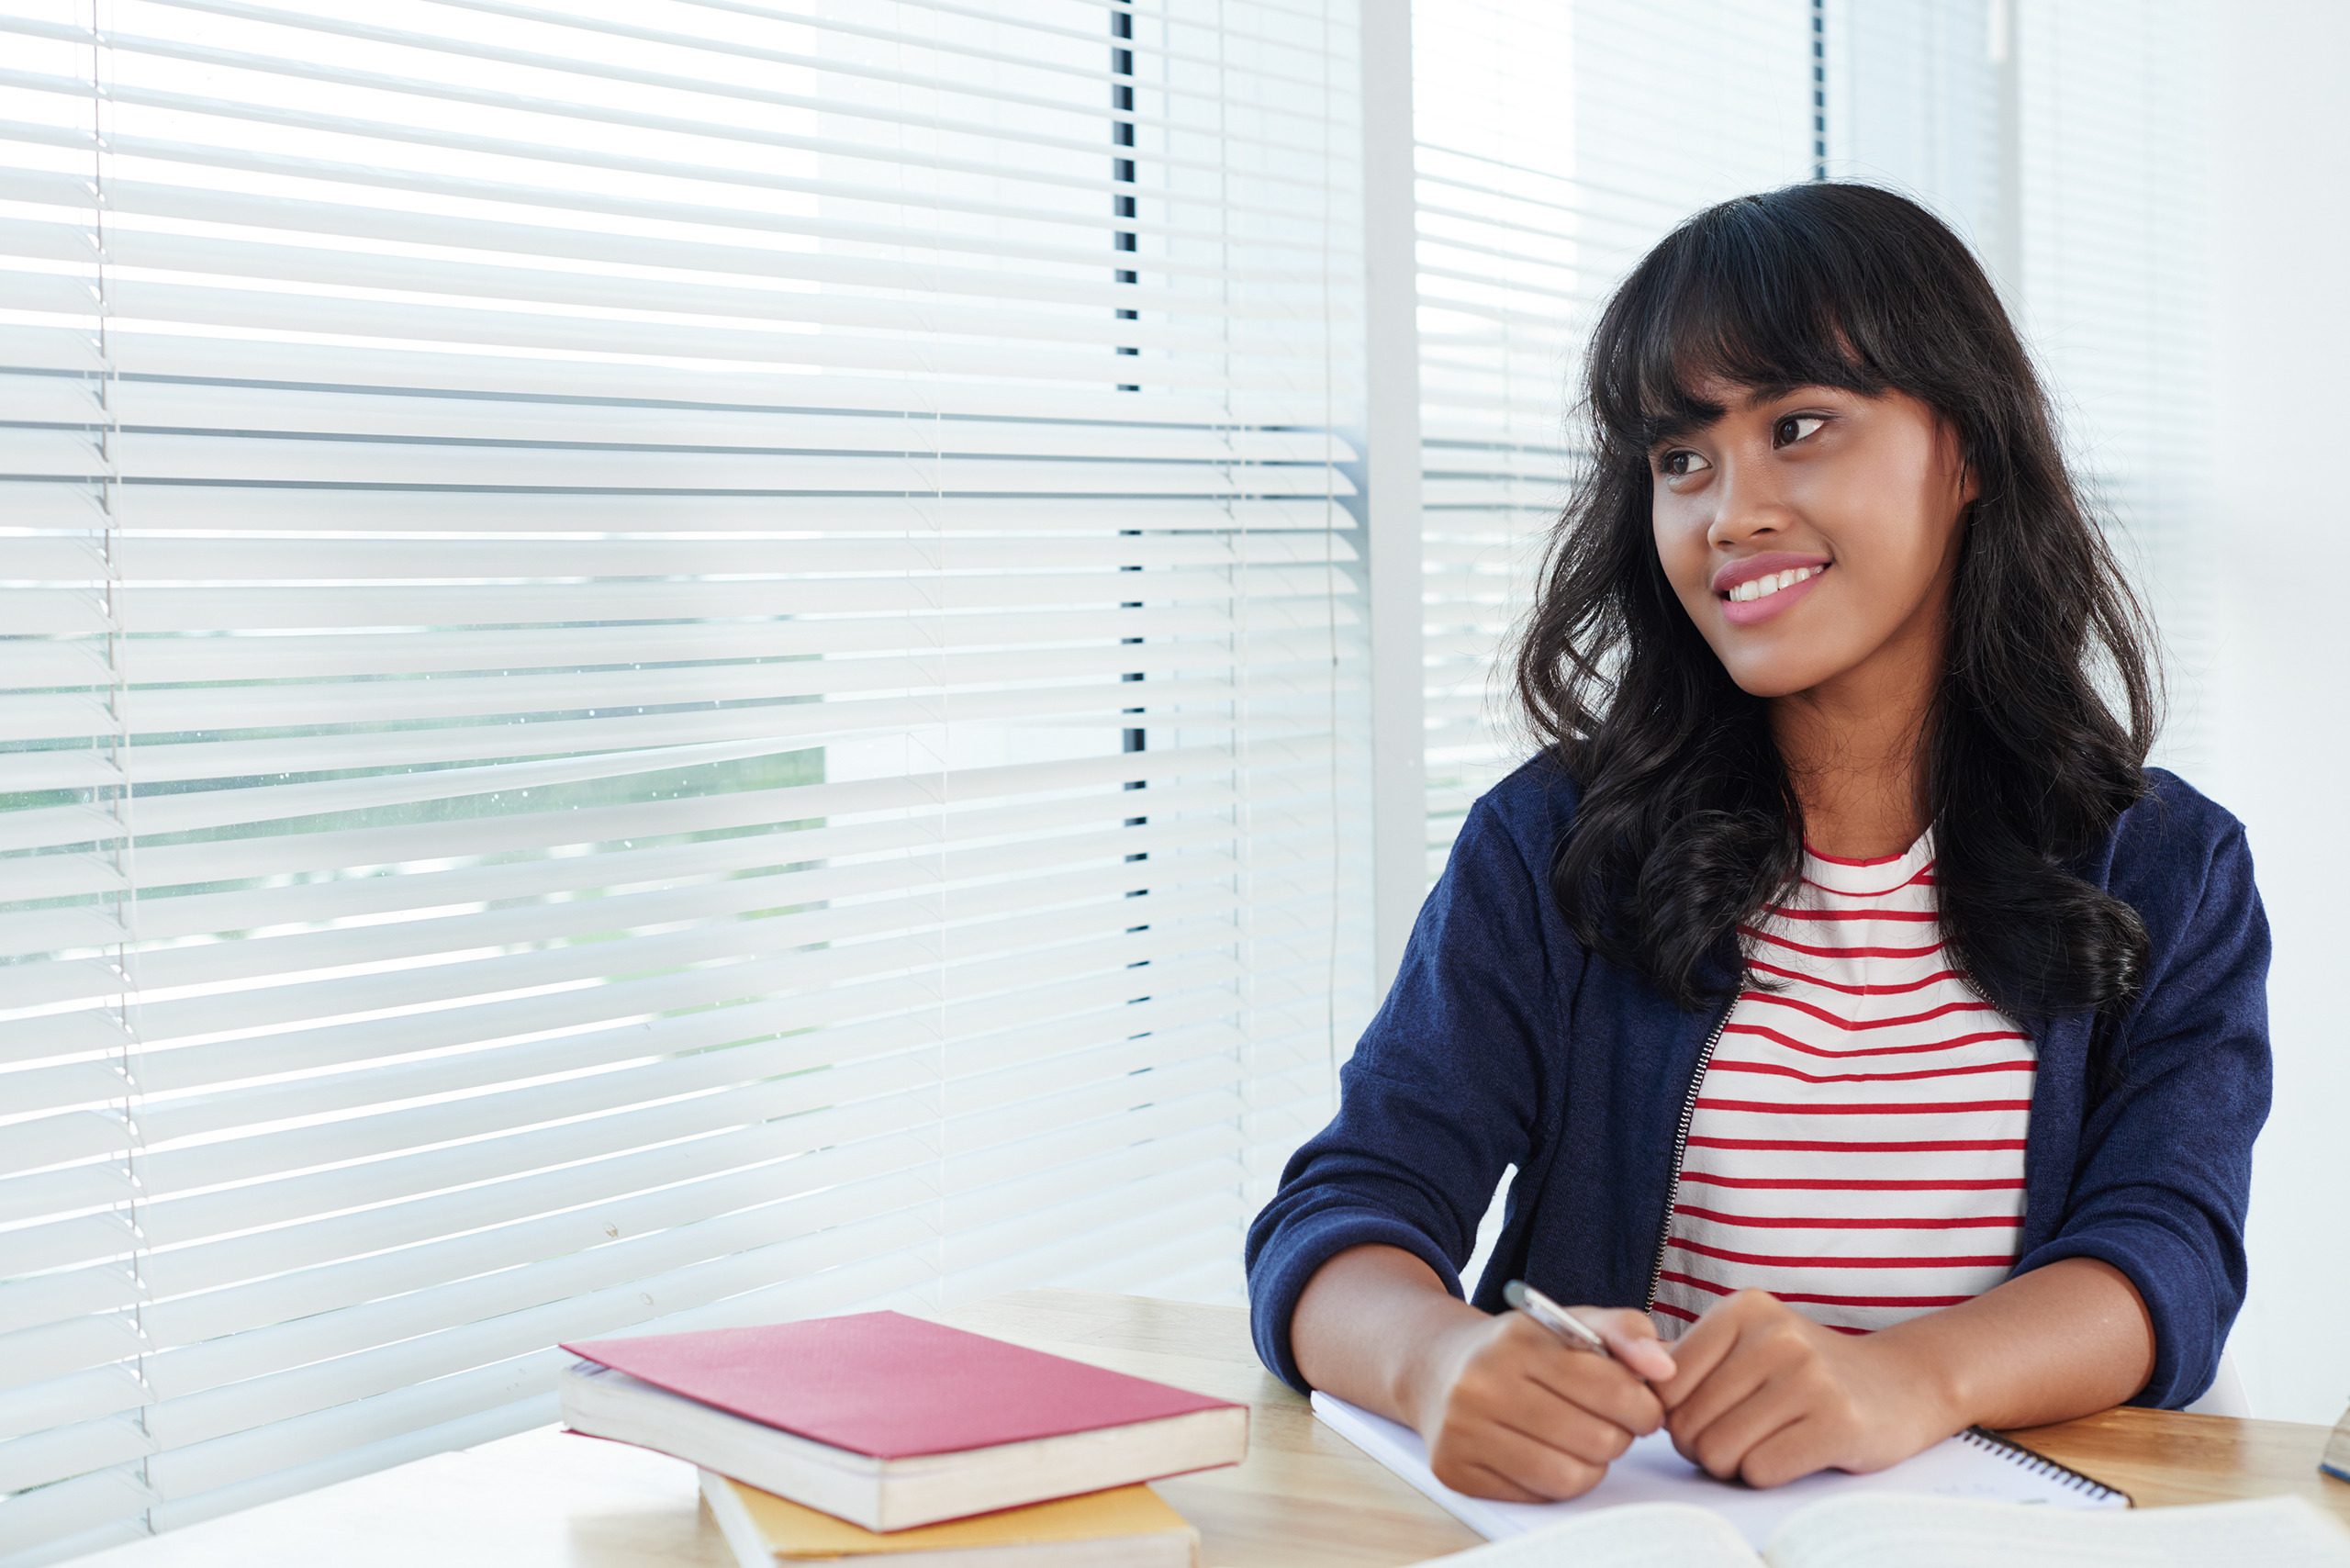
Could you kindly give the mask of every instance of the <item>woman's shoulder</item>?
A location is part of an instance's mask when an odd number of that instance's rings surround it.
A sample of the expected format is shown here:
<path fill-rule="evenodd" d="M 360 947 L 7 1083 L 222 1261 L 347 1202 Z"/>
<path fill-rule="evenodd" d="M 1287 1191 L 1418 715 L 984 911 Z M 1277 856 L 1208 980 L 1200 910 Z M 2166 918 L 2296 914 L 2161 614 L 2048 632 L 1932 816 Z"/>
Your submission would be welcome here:
<path fill-rule="evenodd" d="M 2143 853 L 2179 852 L 2196 846 L 2207 851 L 2244 834 L 2241 822 L 2231 812 L 2177 774 L 2163 767 L 2150 767 L 2143 770 L 2148 786 L 2147 794 L 2124 812 L 2116 828 L 2117 847 L 2127 845 Z"/>
<path fill-rule="evenodd" d="M 2147 794 L 2123 812 L 2104 847 L 2100 879 L 2115 893 L 2143 909 L 2148 900 L 2190 905 L 2200 902 L 2213 877 L 2249 879 L 2250 862 L 2243 823 L 2230 812 L 2177 774 L 2161 767 L 2146 767 Z"/>
<path fill-rule="evenodd" d="M 1548 866 L 1551 850 L 1571 823 L 1580 798 L 1580 788 L 1551 752 L 1544 751 L 1528 759 L 1475 801 L 1463 826 L 1463 837 L 1496 834 L 1515 845 L 1533 864 Z"/>

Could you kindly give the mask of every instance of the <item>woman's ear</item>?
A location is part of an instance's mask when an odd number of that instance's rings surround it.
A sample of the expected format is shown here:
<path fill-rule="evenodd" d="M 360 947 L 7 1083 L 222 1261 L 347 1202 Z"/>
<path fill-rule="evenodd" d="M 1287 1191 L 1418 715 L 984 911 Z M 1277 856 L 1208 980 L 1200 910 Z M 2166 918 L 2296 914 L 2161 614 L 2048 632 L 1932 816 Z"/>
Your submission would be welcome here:
<path fill-rule="evenodd" d="M 1944 461 L 1954 465 L 1958 500 L 1963 513 L 1979 499 L 1981 492 L 1979 474 L 1962 433 L 1946 419 L 1938 422 L 1938 440 L 1943 443 Z"/>

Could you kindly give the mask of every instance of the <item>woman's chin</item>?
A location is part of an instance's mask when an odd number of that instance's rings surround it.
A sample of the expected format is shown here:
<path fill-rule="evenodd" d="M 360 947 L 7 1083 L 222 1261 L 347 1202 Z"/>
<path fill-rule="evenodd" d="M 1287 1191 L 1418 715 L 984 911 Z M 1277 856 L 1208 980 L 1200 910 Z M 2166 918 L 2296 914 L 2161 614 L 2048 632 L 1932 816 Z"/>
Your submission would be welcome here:
<path fill-rule="evenodd" d="M 1740 689 L 1757 699 L 1770 700 L 1797 695 L 1818 687 L 1838 673 L 1833 666 L 1823 661 L 1767 658 L 1749 658 L 1725 662 L 1725 668 Z"/>

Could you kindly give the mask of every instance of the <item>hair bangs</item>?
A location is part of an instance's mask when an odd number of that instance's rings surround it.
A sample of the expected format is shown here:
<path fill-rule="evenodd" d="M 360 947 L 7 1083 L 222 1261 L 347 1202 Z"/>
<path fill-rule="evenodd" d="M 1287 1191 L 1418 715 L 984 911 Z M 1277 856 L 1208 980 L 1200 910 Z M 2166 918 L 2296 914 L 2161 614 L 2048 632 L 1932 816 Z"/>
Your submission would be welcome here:
<path fill-rule="evenodd" d="M 1800 386 L 1831 386 L 1874 397 L 1895 383 L 1870 350 L 1877 346 L 1876 310 L 1851 307 L 1869 297 L 1829 238 L 1757 198 L 1744 198 L 1699 214 L 1665 239 L 1611 304 L 1594 338 L 1589 385 L 1595 416 L 1612 438 L 1642 452 L 1659 440 L 1708 424 L 1727 411 L 1718 394 L 1724 385 L 1763 395 Z"/>

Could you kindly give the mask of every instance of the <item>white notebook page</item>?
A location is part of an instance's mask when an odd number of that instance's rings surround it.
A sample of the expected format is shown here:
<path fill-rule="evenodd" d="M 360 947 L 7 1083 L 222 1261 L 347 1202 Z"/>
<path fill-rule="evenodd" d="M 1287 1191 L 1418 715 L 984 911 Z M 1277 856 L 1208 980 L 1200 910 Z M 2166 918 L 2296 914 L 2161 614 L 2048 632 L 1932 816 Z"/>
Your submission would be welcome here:
<path fill-rule="evenodd" d="M 1953 1438 L 1885 1471 L 1863 1476 L 1827 1471 L 1768 1491 L 1716 1481 L 1678 1455 L 1663 1430 L 1636 1440 L 1596 1488 L 1579 1498 L 1553 1504 L 1513 1504 L 1472 1497 L 1442 1485 L 1428 1470 L 1423 1440 L 1411 1429 L 1316 1391 L 1311 1398 L 1318 1417 L 1489 1540 L 1505 1539 L 1619 1504 L 1665 1502 L 1702 1505 L 1723 1517 L 1759 1550 L 1782 1520 L 1814 1501 L 1852 1494 L 1900 1493 L 2047 1505 L 2071 1508 L 2126 1506 L 2123 1498 L 2083 1493 L 2065 1479 L 2042 1475 L 1993 1451 Z"/>

